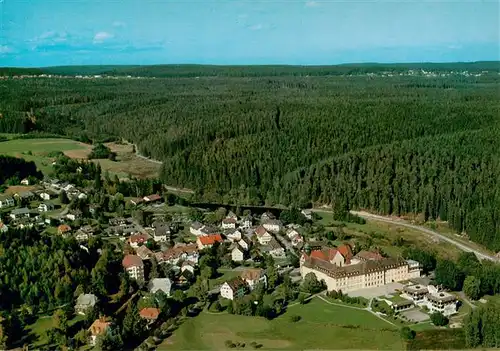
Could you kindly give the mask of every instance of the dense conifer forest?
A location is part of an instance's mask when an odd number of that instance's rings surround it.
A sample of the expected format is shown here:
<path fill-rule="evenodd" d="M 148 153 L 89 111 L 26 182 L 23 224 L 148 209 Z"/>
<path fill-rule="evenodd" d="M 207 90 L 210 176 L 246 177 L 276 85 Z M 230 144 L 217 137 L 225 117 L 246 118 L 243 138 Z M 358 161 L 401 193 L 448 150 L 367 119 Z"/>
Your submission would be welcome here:
<path fill-rule="evenodd" d="M 387 214 L 418 213 L 426 218 L 447 220 L 459 232 L 466 230 L 471 239 L 496 250 L 500 250 L 500 132 L 498 63 L 453 64 L 447 69 L 468 70 L 472 74 L 440 76 L 443 66 L 429 64 L 419 67 L 439 73 L 437 77 L 399 75 L 395 73 L 420 68 L 416 66 L 367 65 L 326 67 L 289 67 L 285 66 L 243 67 L 194 66 L 116 67 L 87 68 L 82 74 L 130 74 L 160 77 L 155 79 L 5 79 L 0 82 L 0 132 L 19 133 L 34 132 L 54 133 L 85 141 L 100 142 L 114 138 L 123 138 L 136 144 L 141 154 L 163 161 L 162 180 L 167 184 L 195 189 L 204 200 L 243 204 L 296 205 L 341 203 L 345 206 Z M 393 72 L 392 76 L 348 75 L 355 73 L 388 71 Z M 66 74 L 76 74 L 75 69 L 66 68 Z M 53 68 L 53 73 L 64 73 L 62 68 Z"/>

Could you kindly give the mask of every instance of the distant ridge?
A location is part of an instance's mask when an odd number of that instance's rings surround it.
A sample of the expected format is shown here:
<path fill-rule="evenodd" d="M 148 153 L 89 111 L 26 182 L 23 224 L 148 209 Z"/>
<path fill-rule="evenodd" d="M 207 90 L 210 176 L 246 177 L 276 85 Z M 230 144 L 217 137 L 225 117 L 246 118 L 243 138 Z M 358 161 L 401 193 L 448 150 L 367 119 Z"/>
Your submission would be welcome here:
<path fill-rule="evenodd" d="M 500 72 L 500 61 L 480 61 L 476 62 L 432 63 L 354 63 L 325 66 L 269 65 L 212 65 L 190 64 L 143 65 L 116 65 L 60 66 L 38 68 L 0 68 L 0 76 L 11 75 L 49 74 L 73 76 L 80 75 L 102 75 L 156 77 L 160 78 L 179 77 L 221 76 L 230 77 L 275 76 L 302 76 L 306 75 L 317 76 L 339 75 L 361 73 L 375 73 L 383 71 L 400 72 L 413 69 L 456 71 L 466 70 L 470 72 L 487 71 Z"/>

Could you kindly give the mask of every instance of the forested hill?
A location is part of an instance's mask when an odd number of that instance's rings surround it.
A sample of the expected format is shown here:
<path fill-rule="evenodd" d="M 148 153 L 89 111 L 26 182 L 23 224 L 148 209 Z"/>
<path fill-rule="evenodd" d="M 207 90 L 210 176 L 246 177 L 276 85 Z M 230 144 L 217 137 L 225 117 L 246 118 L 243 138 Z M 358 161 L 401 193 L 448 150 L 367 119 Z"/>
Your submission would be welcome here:
<path fill-rule="evenodd" d="M 142 154 L 164 161 L 162 176 L 167 184 L 195 189 L 204 199 L 230 203 L 304 205 L 312 201 L 319 203 L 345 203 L 352 208 L 361 208 L 385 214 L 419 213 L 426 217 L 447 220 L 459 231 L 466 230 L 472 239 L 496 250 L 500 250 L 500 123 L 498 91 L 500 76 L 496 73 L 469 76 L 453 75 L 440 77 L 380 76 L 300 76 L 294 71 L 287 76 L 269 77 L 264 69 L 261 76 L 137 79 L 16 79 L 0 81 L 0 132 L 18 132 L 41 131 L 66 135 L 84 140 L 100 140 L 111 137 L 122 137 L 137 144 Z M 259 67 L 246 68 L 258 72 Z"/>
<path fill-rule="evenodd" d="M 49 74 L 69 76 L 84 75 L 102 75 L 167 78 L 178 77 L 202 77 L 207 76 L 230 77 L 286 76 L 319 76 L 359 74 L 387 72 L 400 73 L 412 70 L 469 72 L 474 73 L 485 71 L 494 72 L 500 72 L 500 61 L 483 61 L 477 62 L 435 63 L 380 64 L 376 63 L 344 64 L 340 65 L 320 66 L 265 65 L 255 66 L 228 66 L 187 64 L 181 65 L 130 65 L 82 66 L 59 66 L 34 69 L 0 69 L 0 75 L 27 74 Z"/>

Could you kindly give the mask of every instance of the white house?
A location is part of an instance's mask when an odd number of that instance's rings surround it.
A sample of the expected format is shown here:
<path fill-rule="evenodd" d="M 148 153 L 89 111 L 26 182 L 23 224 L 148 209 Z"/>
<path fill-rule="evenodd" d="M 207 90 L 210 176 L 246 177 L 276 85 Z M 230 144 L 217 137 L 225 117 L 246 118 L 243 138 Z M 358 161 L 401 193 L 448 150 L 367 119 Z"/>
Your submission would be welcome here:
<path fill-rule="evenodd" d="M 253 223 L 252 218 L 251 216 L 247 216 L 242 219 L 241 226 L 243 228 L 248 228 L 252 227 Z"/>
<path fill-rule="evenodd" d="M 236 277 L 232 279 L 223 283 L 220 289 L 220 295 L 224 298 L 231 300 L 235 298 L 244 296 L 247 291 L 247 283 L 240 277 Z"/>
<path fill-rule="evenodd" d="M 456 296 L 446 292 L 437 292 L 433 293 L 429 293 L 426 297 L 427 305 L 428 309 L 432 312 L 439 312 L 446 316 L 448 316 L 457 313 L 457 302 L 458 300 Z"/>
<path fill-rule="evenodd" d="M 22 218 L 29 218 L 30 216 L 30 212 L 28 208 L 24 207 L 24 208 L 15 209 L 10 212 L 10 217 L 14 220 Z"/>
<path fill-rule="evenodd" d="M 49 192 L 43 191 L 39 193 L 40 198 L 47 201 L 51 199 L 51 194 Z"/>
<path fill-rule="evenodd" d="M 272 240 L 266 245 L 262 248 L 262 251 L 264 251 L 271 255 L 274 258 L 282 258 L 286 256 L 285 251 L 277 241 L 276 239 L 272 238 Z"/>
<path fill-rule="evenodd" d="M 272 236 L 263 226 L 259 226 L 255 231 L 255 233 L 257 237 L 258 242 L 262 245 L 265 245 L 269 243 L 273 237 Z"/>
<path fill-rule="evenodd" d="M 221 227 L 224 229 L 235 229 L 236 227 L 237 219 L 233 218 L 225 218 L 222 220 Z"/>
<path fill-rule="evenodd" d="M 231 229 L 226 232 L 225 231 L 225 236 L 230 240 L 234 242 L 241 240 L 242 236 L 242 232 L 237 229 Z"/>
<path fill-rule="evenodd" d="M 248 285 L 251 291 L 255 288 L 257 284 L 262 283 L 263 283 L 266 288 L 267 284 L 267 278 L 263 269 L 257 268 L 251 268 L 253 269 L 248 269 L 243 272 L 242 271 L 241 277 Z"/>
<path fill-rule="evenodd" d="M 188 271 L 192 273 L 193 275 L 195 272 L 195 268 L 194 263 L 193 263 L 189 261 L 184 261 L 181 267 L 181 272 Z"/>
<path fill-rule="evenodd" d="M 312 211 L 309 209 L 303 209 L 301 212 L 302 215 L 309 220 L 312 220 L 312 213 L 311 215 Z"/>
<path fill-rule="evenodd" d="M 21 180 L 20 184 L 23 185 L 28 186 L 30 183 L 28 178 L 25 178 Z"/>
<path fill-rule="evenodd" d="M 250 247 L 251 242 L 250 241 L 247 237 L 243 236 L 242 237 L 238 242 L 238 246 L 239 244 L 244 250 L 248 251 Z"/>
<path fill-rule="evenodd" d="M 263 223 L 263 227 L 267 230 L 274 233 L 278 233 L 281 229 L 282 225 L 281 221 L 277 220 L 269 220 Z"/>
<path fill-rule="evenodd" d="M 153 234 L 153 238 L 155 242 L 166 242 L 170 239 L 171 235 L 171 231 L 169 223 L 161 222 L 157 222 L 153 223 L 154 232 Z"/>
<path fill-rule="evenodd" d="M 132 278 L 138 281 L 144 281 L 144 264 L 142 260 L 139 256 L 135 255 L 129 255 L 126 255 L 122 261 L 122 264 L 126 271 L 129 275 Z"/>
<path fill-rule="evenodd" d="M 38 207 L 38 211 L 42 212 L 46 212 L 50 211 L 54 209 L 54 205 L 51 203 L 40 203 Z"/>
<path fill-rule="evenodd" d="M 155 278 L 150 281 L 150 282 L 148 286 L 150 292 L 154 294 L 158 291 L 162 291 L 163 292 L 168 296 L 170 296 L 171 289 L 172 283 L 170 279 L 166 278 Z"/>
<path fill-rule="evenodd" d="M 70 220 L 74 221 L 82 217 L 82 211 L 78 210 L 73 210 L 68 213 L 65 217 Z"/>
<path fill-rule="evenodd" d="M 231 251 L 231 257 L 232 261 L 237 262 L 242 262 L 244 259 L 244 250 L 238 245 L 234 245 L 234 246 Z"/>
<path fill-rule="evenodd" d="M 202 223 L 198 222 L 192 222 L 190 226 L 190 233 L 193 235 L 199 236 L 202 235 L 201 229 L 205 226 Z"/>
<path fill-rule="evenodd" d="M 0 198 L 0 208 L 11 207 L 15 205 L 15 202 L 13 198 L 11 197 L 3 197 L 5 198 Z"/>

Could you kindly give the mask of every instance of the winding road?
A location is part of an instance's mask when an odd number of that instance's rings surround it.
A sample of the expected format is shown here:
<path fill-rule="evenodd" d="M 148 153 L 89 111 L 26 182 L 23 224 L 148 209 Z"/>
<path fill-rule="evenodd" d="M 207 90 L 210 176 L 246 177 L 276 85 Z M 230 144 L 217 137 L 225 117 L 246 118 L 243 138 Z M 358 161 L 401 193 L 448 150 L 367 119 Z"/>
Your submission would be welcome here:
<path fill-rule="evenodd" d="M 395 219 L 388 217 L 377 215 L 362 211 L 350 211 L 351 213 L 359 216 L 368 220 L 372 220 L 389 223 L 413 229 L 427 234 L 449 243 L 455 246 L 461 250 L 467 252 L 473 252 L 480 259 L 484 259 L 494 261 L 498 261 L 496 257 L 485 253 L 478 250 L 467 245 L 435 231 L 422 226 L 410 224 L 404 220 L 400 219 Z M 324 209 L 314 209 L 311 211 L 320 212 L 332 212 Z"/>

